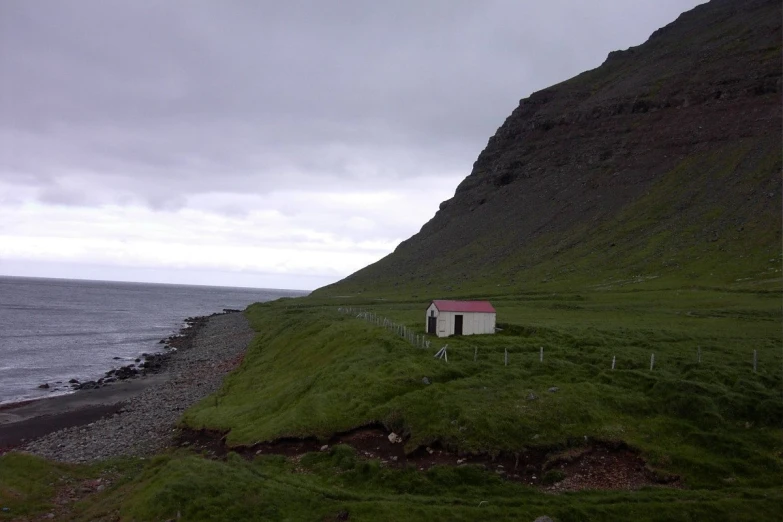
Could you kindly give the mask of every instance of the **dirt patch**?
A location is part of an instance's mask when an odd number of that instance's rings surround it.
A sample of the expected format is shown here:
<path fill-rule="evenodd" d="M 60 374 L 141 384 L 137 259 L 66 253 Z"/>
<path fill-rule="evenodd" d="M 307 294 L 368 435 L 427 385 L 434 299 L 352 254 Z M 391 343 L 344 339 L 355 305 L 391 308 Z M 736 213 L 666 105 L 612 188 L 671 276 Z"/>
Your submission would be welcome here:
<path fill-rule="evenodd" d="M 657 484 L 676 484 L 678 478 L 654 473 L 633 449 L 621 443 L 595 442 L 588 446 L 562 451 L 545 448 L 531 448 L 516 454 L 488 455 L 458 455 L 445 449 L 438 442 L 406 453 L 403 442 L 391 442 L 389 432 L 379 425 L 370 425 L 334 435 L 326 442 L 311 438 L 302 439 L 286 438 L 245 447 L 228 448 L 225 444 L 226 433 L 203 430 L 182 430 L 175 441 L 178 446 L 192 448 L 212 458 L 223 458 L 230 450 L 250 459 L 258 455 L 271 454 L 297 459 L 307 453 L 327 450 L 336 444 L 350 445 L 361 458 L 379 460 L 385 467 L 412 467 L 424 472 L 435 465 L 446 466 L 478 465 L 496 473 L 503 478 L 554 492 L 574 491 L 588 489 L 608 489 L 629 490 Z"/>
<path fill-rule="evenodd" d="M 75 505 L 93 495 L 98 494 L 110 488 L 119 479 L 118 475 L 111 473 L 104 473 L 98 478 L 85 480 L 62 476 L 58 478 L 55 484 L 55 491 L 53 496 L 50 500 L 51 505 L 48 510 L 40 514 L 13 518 L 11 522 L 25 522 L 59 520 L 70 520 L 74 513 Z M 119 509 L 116 509 L 97 520 L 119 520 Z"/>
<path fill-rule="evenodd" d="M 590 489 L 633 490 L 656 484 L 678 485 L 678 477 L 658 474 L 651 470 L 637 453 L 626 446 L 604 445 L 586 448 L 575 456 L 553 462 L 546 472 L 552 475 L 558 472 L 563 479 L 545 488 L 550 492 L 576 491 Z"/>

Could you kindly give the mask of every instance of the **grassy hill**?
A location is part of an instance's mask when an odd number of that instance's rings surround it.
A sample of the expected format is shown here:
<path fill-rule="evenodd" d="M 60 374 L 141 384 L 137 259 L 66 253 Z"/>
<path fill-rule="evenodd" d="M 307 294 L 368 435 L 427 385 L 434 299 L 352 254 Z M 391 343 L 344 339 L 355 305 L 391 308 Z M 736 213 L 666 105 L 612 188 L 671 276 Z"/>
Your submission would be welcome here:
<path fill-rule="evenodd" d="M 640 450 L 662 473 L 680 476 L 689 487 L 722 487 L 727 479 L 748 485 L 771 486 L 780 481 L 782 403 L 780 310 L 779 299 L 757 294 L 724 295 L 708 291 L 603 293 L 580 295 L 531 295 L 495 301 L 504 329 L 499 335 L 435 340 L 429 350 L 413 345 L 386 328 L 314 303 L 253 305 L 248 312 L 259 334 L 241 369 L 230 378 L 219 395 L 186 412 L 185 424 L 227 432 L 226 444 L 236 447 L 288 437 L 318 437 L 327 442 L 333 433 L 380 422 L 388 429 L 404 435 L 407 453 L 436 443 L 458 454 L 518 455 L 533 447 L 552 451 L 595 441 L 623 441 Z M 366 308 L 423 336 L 425 302 L 379 303 L 366 303 Z M 444 343 L 448 343 L 448 363 L 432 356 Z M 754 349 L 761 364 L 754 373 L 752 363 Z M 649 370 L 652 353 L 656 358 L 654 370 Z"/>

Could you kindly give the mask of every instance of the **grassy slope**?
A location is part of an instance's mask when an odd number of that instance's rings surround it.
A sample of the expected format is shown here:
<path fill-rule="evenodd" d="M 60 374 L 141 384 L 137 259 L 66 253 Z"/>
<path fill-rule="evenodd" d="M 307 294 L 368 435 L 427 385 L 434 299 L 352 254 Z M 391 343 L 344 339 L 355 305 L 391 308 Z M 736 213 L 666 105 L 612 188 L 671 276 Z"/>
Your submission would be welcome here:
<path fill-rule="evenodd" d="M 339 282 L 315 291 L 316 297 L 368 293 L 377 296 L 409 298 L 418 295 L 422 298 L 456 295 L 485 295 L 499 292 L 560 291 L 642 278 L 644 288 L 668 288 L 694 285 L 731 290 L 762 290 L 779 291 L 783 289 L 781 245 L 782 222 L 780 187 L 781 156 L 779 138 L 738 141 L 719 149 L 690 155 L 658 178 L 648 192 L 605 221 L 585 223 L 565 231 L 544 233 L 531 242 L 519 243 L 512 233 L 489 226 L 485 233 L 446 255 L 426 256 L 426 262 L 417 258 L 422 254 L 416 250 L 403 249 Z M 395 267 L 410 255 L 408 274 L 399 274 Z"/>
<path fill-rule="evenodd" d="M 345 448 L 306 457 L 299 463 L 269 457 L 246 462 L 237 457 L 220 462 L 181 452 L 147 461 L 135 460 L 87 466 L 60 466 L 23 455 L 0 456 L 0 505 L 12 508 L 0 521 L 56 511 L 52 496 L 57 487 L 112 474 L 112 487 L 87 496 L 57 518 L 69 520 L 160 520 L 174 518 L 179 511 L 184 520 L 286 519 L 293 520 L 331 519 L 348 510 L 351 520 L 526 520 L 546 513 L 560 520 L 772 520 L 783 507 L 780 485 L 783 473 L 782 384 L 781 296 L 778 292 L 720 291 L 687 286 L 651 290 L 630 280 L 569 292 L 532 292 L 491 296 L 506 330 L 500 335 L 449 339 L 449 362 L 434 360 L 431 355 L 444 341 L 435 339 L 429 352 L 418 350 L 384 329 L 335 311 L 342 304 L 365 307 L 421 332 L 424 300 L 312 297 L 251 306 L 247 313 L 259 333 L 239 370 L 230 377 L 221 391 L 185 413 L 184 422 L 190 426 L 229 430 L 229 444 L 244 444 L 286 436 L 323 436 L 376 420 L 410 435 L 408 448 L 438 440 L 458 451 L 517 452 L 526 447 L 563 447 L 583 444 L 585 434 L 595 439 L 621 439 L 636 447 L 657 470 L 681 475 L 685 490 L 656 488 L 627 492 L 587 492 L 553 495 L 498 479 L 494 474 L 475 469 L 391 470 L 357 459 Z M 759 372 L 751 372 L 752 350 L 759 352 Z M 656 353 L 656 370 L 649 372 L 649 354 Z M 504 349 L 510 350 L 510 366 L 502 365 Z M 539 346 L 545 346 L 545 363 L 538 362 Z M 696 364 L 696 347 L 702 347 L 702 365 Z M 610 371 L 611 357 L 617 356 L 617 370 Z M 420 381 L 426 375 L 433 383 L 427 386 Z M 532 390 L 539 399 L 526 400 Z"/>
<path fill-rule="evenodd" d="M 783 494 L 777 488 L 683 491 L 652 489 L 635 492 L 598 492 L 557 495 L 546 495 L 501 479 L 494 474 L 469 466 L 457 468 L 433 468 L 425 473 L 409 470 L 390 470 L 356 458 L 351 448 L 336 446 L 327 453 L 310 454 L 295 464 L 280 457 L 261 457 L 250 463 L 233 454 L 224 462 L 209 460 L 182 452 L 149 460 L 127 460 L 90 466 L 60 466 L 27 456 L 5 455 L 0 460 L 0 504 L 11 507 L 11 512 L 0 512 L 0 520 L 16 520 L 25 515 L 38 518 L 40 514 L 54 513 L 58 520 L 90 521 L 105 520 L 240 520 L 336 520 L 341 513 L 348 513 L 351 520 L 531 520 L 546 513 L 561 522 L 615 520 L 683 521 L 724 519 L 730 514 L 732 521 L 772 520 L 783 506 Z M 38 475 L 36 485 L 49 480 L 58 486 L 73 487 L 109 475 L 112 479 L 104 491 L 83 494 L 78 502 L 56 507 L 39 495 L 38 487 L 14 477 L 18 475 L 30 476 L 32 467 Z"/>
<path fill-rule="evenodd" d="M 780 483 L 783 405 L 781 401 L 781 304 L 779 294 L 735 293 L 685 289 L 670 291 L 584 292 L 580 294 L 533 294 L 495 299 L 500 321 L 509 325 L 504 335 L 449 339 L 449 363 L 433 359 L 431 353 L 444 342 L 437 341 L 429 353 L 413 347 L 387 330 L 339 313 L 315 299 L 252 306 L 248 313 L 259 335 L 239 371 L 228 380 L 220 393 L 186 412 L 185 424 L 229 431 L 228 443 L 241 445 L 288 436 L 323 436 L 375 421 L 409 434 L 408 449 L 437 440 L 454 450 L 474 452 L 518 452 L 529 446 L 564 446 L 585 438 L 623 440 L 638 448 L 660 470 L 681 475 L 689 487 L 723 488 L 728 480 L 743 486 L 766 487 Z M 368 309 L 421 331 L 423 302 L 376 303 Z M 751 372 L 752 350 L 759 351 L 759 373 Z M 650 353 L 656 353 L 656 370 L 649 372 Z M 538 363 L 539 346 L 545 346 L 545 363 Z M 503 366 L 503 350 L 509 349 L 511 364 Z M 701 347 L 703 363 L 696 364 L 697 347 Z M 610 371 L 612 357 L 617 356 L 617 370 Z M 556 394 L 546 392 L 551 385 L 561 388 Z M 526 400 L 531 391 L 540 399 Z M 472 362 L 475 347 L 480 360 Z M 421 384 L 426 375 L 433 385 Z"/>

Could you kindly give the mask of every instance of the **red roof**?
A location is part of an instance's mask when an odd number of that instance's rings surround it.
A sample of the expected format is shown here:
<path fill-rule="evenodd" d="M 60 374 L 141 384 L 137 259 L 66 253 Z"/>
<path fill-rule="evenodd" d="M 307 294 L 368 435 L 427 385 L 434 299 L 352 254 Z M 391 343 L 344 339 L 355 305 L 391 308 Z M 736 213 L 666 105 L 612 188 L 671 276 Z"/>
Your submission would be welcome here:
<path fill-rule="evenodd" d="M 435 300 L 431 302 L 434 303 L 437 309 L 442 312 L 468 312 L 491 313 L 496 313 L 496 311 L 489 301 L 466 301 L 444 300 Z"/>

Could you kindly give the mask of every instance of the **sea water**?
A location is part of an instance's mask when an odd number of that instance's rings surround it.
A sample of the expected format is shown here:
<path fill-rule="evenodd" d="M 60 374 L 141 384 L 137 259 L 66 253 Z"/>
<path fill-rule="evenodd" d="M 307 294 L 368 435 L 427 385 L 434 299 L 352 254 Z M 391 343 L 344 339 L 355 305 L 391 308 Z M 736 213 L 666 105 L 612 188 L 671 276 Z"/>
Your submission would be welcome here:
<path fill-rule="evenodd" d="M 95 380 L 111 368 L 131 362 L 142 353 L 150 353 L 162 350 L 161 339 L 179 331 L 186 317 L 210 314 L 228 309 L 243 309 L 251 303 L 273 300 L 282 297 L 306 295 L 302 291 L 136 283 L 9 277 L 0 276 L 0 404 L 68 392 L 68 379 Z M 50 389 L 39 389 L 42 383 L 49 383 Z"/>

